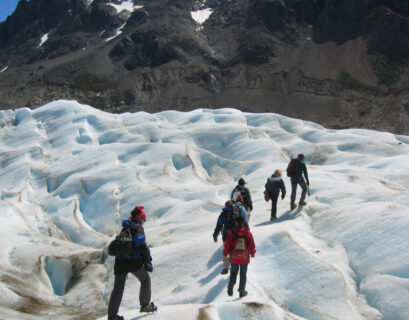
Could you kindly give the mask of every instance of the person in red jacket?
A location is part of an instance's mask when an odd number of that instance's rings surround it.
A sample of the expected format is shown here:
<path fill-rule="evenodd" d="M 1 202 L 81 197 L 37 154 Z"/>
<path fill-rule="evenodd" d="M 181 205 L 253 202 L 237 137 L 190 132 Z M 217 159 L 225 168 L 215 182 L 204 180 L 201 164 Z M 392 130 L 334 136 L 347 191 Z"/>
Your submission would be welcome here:
<path fill-rule="evenodd" d="M 230 256 L 231 269 L 227 292 L 229 296 L 233 296 L 233 288 L 236 282 L 239 270 L 240 270 L 239 293 L 240 298 L 241 298 L 247 295 L 247 291 L 245 290 L 248 265 L 250 261 L 250 256 L 254 258 L 256 251 L 254 240 L 249 228 L 246 223 L 243 216 L 239 215 L 236 220 L 236 225 L 232 230 L 228 232 L 224 247 L 223 254 L 225 257 Z"/>

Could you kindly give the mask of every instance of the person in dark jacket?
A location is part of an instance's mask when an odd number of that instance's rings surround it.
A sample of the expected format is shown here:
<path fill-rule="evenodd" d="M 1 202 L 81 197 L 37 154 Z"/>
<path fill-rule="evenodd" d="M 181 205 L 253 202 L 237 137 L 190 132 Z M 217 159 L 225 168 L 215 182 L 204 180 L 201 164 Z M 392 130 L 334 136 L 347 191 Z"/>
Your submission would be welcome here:
<path fill-rule="evenodd" d="M 157 308 L 151 300 L 151 282 L 148 270 L 152 271 L 150 251 L 147 245 L 143 225 L 146 220 L 146 214 L 143 206 L 136 206 L 133 210 L 129 219 L 123 221 L 122 226 L 124 228 L 130 228 L 133 235 L 134 249 L 131 256 L 124 256 L 116 257 L 115 261 L 114 270 L 115 275 L 114 286 L 109 302 L 108 309 L 108 320 L 123 320 L 123 317 L 117 314 L 122 300 L 127 274 L 131 273 L 139 280 L 141 284 L 139 296 L 140 308 L 140 312 L 153 312 L 157 310 Z"/>
<path fill-rule="evenodd" d="M 233 201 L 229 200 L 225 204 L 225 206 L 219 216 L 216 225 L 213 235 L 214 242 L 217 242 L 219 233 L 222 233 L 222 239 L 224 244 L 226 239 L 228 231 L 230 231 L 234 226 L 237 215 L 235 212 L 236 209 Z M 223 266 L 221 274 L 227 274 L 229 267 L 229 261 L 223 254 L 222 258 Z"/>
<path fill-rule="evenodd" d="M 224 247 L 223 253 L 224 257 L 230 256 L 231 267 L 227 293 L 231 297 L 233 294 L 233 289 L 236 282 L 239 271 L 240 273 L 239 290 L 238 288 L 240 299 L 248 294 L 246 290 L 245 291 L 248 265 L 250 261 L 250 256 L 254 258 L 256 251 L 254 240 L 250 231 L 244 220 L 243 216 L 239 215 L 236 220 L 235 228 L 228 232 Z"/>
<path fill-rule="evenodd" d="M 234 201 L 236 201 L 238 194 L 242 195 L 243 200 L 243 204 L 246 210 L 247 214 L 247 223 L 250 219 L 250 215 L 253 208 L 252 200 L 251 195 L 249 190 L 246 186 L 245 188 L 246 181 L 242 178 L 238 179 L 238 183 L 233 190 L 232 190 L 230 199 Z"/>
<path fill-rule="evenodd" d="M 265 190 L 267 191 L 272 202 L 271 214 L 270 221 L 276 220 L 277 218 L 277 206 L 278 198 L 281 190 L 281 199 L 284 199 L 286 194 L 286 190 L 284 182 L 282 178 L 281 179 L 282 173 L 281 169 L 276 169 L 273 174 L 272 176 L 267 179 L 267 183 L 265 185 Z"/>
<path fill-rule="evenodd" d="M 292 177 L 291 178 L 291 188 L 292 186 L 291 193 L 291 210 L 295 209 L 296 207 L 295 203 L 297 187 L 299 184 L 302 190 L 301 196 L 299 202 L 299 206 L 303 206 L 307 204 L 305 201 L 306 196 L 309 186 L 309 181 L 307 169 L 304 159 L 305 159 L 304 154 L 298 154 L 297 159 L 298 159 L 297 163 L 298 167 L 296 171 L 296 175 Z M 303 177 L 304 174 L 304 179 Z"/>

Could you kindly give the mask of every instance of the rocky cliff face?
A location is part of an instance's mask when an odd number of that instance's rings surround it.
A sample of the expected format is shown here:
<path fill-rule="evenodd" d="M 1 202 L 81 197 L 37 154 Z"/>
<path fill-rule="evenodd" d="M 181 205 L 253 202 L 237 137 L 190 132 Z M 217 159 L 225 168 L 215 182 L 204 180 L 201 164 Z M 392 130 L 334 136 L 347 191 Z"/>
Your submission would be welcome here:
<path fill-rule="evenodd" d="M 361 127 L 409 134 L 409 4 L 398 0 L 200 0 L 127 0 L 21 0 L 14 14 L 0 25 L 0 105 L 2 109 L 26 106 L 34 108 L 55 99 L 74 99 L 107 111 L 118 112 L 143 110 L 153 112 L 167 109 L 188 110 L 195 108 L 211 108 L 232 107 L 254 112 L 273 112 L 317 122 L 332 128 Z M 204 22 L 195 16 L 207 13 L 211 13 Z"/>

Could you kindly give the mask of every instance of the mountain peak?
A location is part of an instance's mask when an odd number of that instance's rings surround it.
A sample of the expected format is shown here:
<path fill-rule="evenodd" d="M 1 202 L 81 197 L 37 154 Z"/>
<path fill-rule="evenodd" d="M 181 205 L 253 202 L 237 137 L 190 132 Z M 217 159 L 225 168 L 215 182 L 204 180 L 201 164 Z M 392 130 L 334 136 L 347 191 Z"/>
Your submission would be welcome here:
<path fill-rule="evenodd" d="M 409 49 L 409 6 L 401 1 L 370 0 L 329 2 L 321 0 L 292 1 L 264 0 L 210 0 L 206 1 L 126 0 L 32 0 L 20 2 L 13 15 L 0 25 L 0 96 L 3 109 L 24 106 L 33 108 L 55 99 L 67 98 L 97 106 L 103 110 L 114 112 L 145 110 L 152 112 L 168 109 L 186 110 L 197 107 L 216 108 L 228 106 L 255 112 L 275 112 L 318 122 L 332 128 L 359 127 L 390 131 L 398 133 L 409 133 L 407 106 Z"/>

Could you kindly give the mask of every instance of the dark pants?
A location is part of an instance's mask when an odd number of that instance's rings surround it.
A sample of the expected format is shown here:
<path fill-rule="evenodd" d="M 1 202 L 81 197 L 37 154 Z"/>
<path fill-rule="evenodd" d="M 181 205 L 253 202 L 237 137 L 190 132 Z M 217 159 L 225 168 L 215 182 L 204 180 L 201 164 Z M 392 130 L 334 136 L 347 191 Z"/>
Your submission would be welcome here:
<path fill-rule="evenodd" d="M 270 193 L 270 197 L 272 202 L 271 214 L 271 218 L 276 218 L 277 209 L 277 205 L 279 194 L 277 193 Z"/>
<path fill-rule="evenodd" d="M 246 277 L 248 266 L 248 264 L 231 264 L 230 275 L 229 283 L 228 286 L 232 288 L 233 288 L 236 282 L 238 273 L 240 268 L 240 270 L 239 292 L 245 290 L 246 284 Z"/>
<path fill-rule="evenodd" d="M 121 273 L 115 274 L 114 287 L 109 301 L 108 312 L 108 320 L 114 319 L 118 312 L 120 304 L 122 299 L 126 281 L 127 273 Z M 139 301 L 141 306 L 148 305 L 151 299 L 151 283 L 149 273 L 142 267 L 135 271 L 131 272 L 141 283 L 140 291 L 139 296 Z"/>
<path fill-rule="evenodd" d="M 295 179 L 291 178 L 291 184 L 292 188 L 291 195 L 291 204 L 292 208 L 295 204 L 296 194 L 297 189 L 297 185 L 301 185 L 300 186 L 302 190 L 301 199 L 300 197 L 299 203 L 301 203 L 306 200 L 305 199 L 307 191 L 307 186 L 303 178 L 301 177 L 297 179 Z"/>

